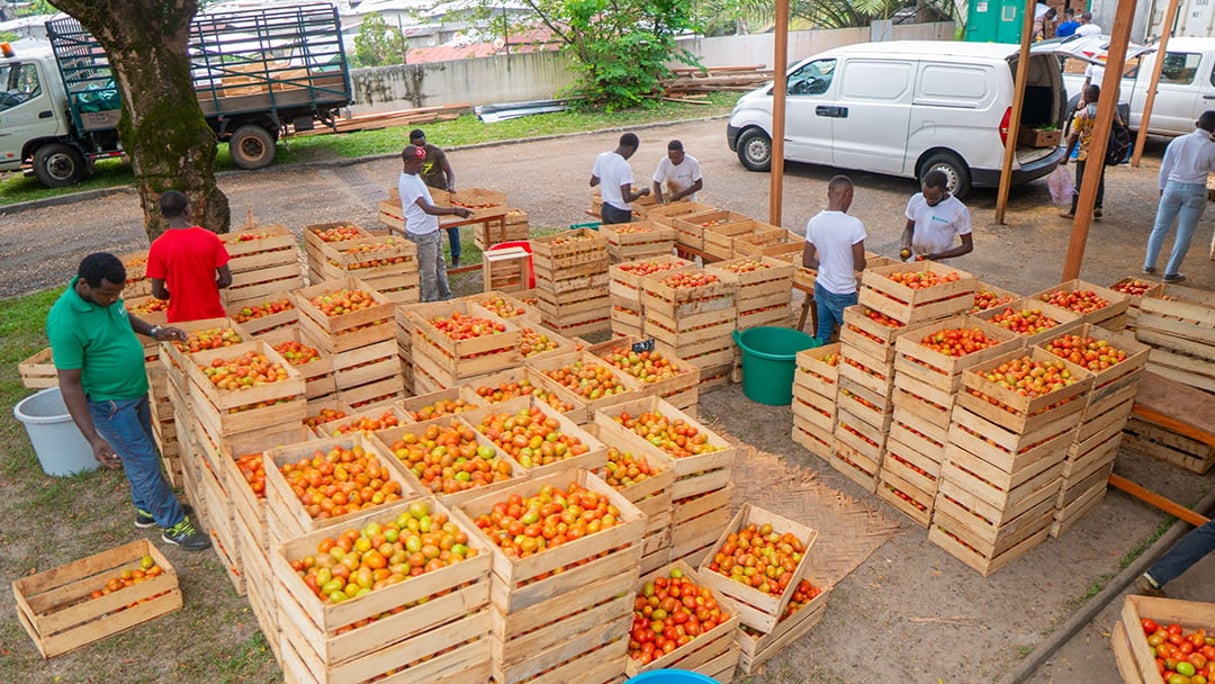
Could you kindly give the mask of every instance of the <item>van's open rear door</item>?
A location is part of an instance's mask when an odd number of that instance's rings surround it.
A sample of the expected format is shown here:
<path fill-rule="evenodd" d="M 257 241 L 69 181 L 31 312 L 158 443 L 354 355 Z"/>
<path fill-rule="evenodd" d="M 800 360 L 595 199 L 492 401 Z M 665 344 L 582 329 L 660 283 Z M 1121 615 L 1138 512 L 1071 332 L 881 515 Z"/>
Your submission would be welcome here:
<path fill-rule="evenodd" d="M 1086 36 L 1077 36 L 1073 35 L 1062 38 L 1054 38 L 1037 42 L 1031 45 L 1030 50 L 1031 54 L 1052 54 L 1071 57 L 1092 63 L 1104 65 L 1106 61 L 1111 40 L 1109 36 L 1092 35 Z M 1156 48 L 1129 43 L 1126 59 L 1129 60 L 1149 52 L 1154 52 Z"/>

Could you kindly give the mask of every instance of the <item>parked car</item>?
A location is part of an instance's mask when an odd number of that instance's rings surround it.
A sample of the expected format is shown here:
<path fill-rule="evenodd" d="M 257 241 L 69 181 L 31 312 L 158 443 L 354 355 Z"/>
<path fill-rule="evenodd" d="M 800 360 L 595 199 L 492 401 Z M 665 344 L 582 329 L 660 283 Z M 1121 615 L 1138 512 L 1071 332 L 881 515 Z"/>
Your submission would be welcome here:
<path fill-rule="evenodd" d="M 895 41 L 851 45 L 826 51 L 799 62 L 787 71 L 785 159 L 918 179 L 934 168 L 946 172 L 953 194 L 964 197 L 972 187 L 992 187 L 998 184 L 1012 111 L 1014 83 L 1019 46 L 1006 44 L 926 41 Z M 772 88 L 770 84 L 741 97 L 727 125 L 727 142 L 744 167 L 757 172 L 771 168 Z M 1069 111 L 1059 60 L 1051 50 L 1035 50 L 1031 56 L 1021 120 L 1022 128 L 1060 127 Z M 1024 183 L 1049 174 L 1063 156 L 1063 150 L 1057 144 L 1041 147 L 1017 145 L 1013 168 L 1013 183 Z"/>

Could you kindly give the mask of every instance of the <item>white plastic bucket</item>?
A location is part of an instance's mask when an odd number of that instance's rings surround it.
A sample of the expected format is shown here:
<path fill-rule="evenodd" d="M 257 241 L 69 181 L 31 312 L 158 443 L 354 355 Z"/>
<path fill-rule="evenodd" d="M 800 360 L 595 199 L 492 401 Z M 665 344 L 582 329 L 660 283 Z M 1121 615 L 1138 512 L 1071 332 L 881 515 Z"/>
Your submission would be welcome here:
<path fill-rule="evenodd" d="M 20 401 L 14 408 L 14 415 L 25 427 L 43 470 L 47 474 L 53 476 L 68 476 L 97 469 L 101 465 L 93 456 L 92 449 L 72 420 L 57 386 L 40 391 Z"/>

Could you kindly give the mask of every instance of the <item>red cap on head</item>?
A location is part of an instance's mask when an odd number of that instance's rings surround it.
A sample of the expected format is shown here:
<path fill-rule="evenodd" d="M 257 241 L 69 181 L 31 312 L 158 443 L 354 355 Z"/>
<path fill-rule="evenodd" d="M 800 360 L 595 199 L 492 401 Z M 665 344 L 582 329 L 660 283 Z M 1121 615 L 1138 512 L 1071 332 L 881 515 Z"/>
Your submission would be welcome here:
<path fill-rule="evenodd" d="M 426 159 L 427 155 L 425 149 L 420 146 L 416 146 L 414 155 L 417 159 L 422 160 Z"/>

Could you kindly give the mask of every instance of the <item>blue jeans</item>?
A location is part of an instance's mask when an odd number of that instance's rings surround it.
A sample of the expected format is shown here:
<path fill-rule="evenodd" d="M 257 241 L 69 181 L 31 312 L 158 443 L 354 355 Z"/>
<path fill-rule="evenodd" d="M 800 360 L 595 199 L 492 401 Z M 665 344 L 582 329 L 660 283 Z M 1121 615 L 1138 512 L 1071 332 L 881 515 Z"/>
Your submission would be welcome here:
<path fill-rule="evenodd" d="M 843 325 L 844 308 L 858 304 L 858 294 L 855 292 L 843 295 L 830 292 L 815 282 L 814 293 L 818 322 L 818 328 L 816 336 L 819 345 L 827 344 L 836 328 Z"/>
<path fill-rule="evenodd" d="M 441 247 L 442 242 L 441 229 L 422 235 L 406 232 L 406 237 L 417 246 L 418 265 L 420 276 L 421 302 L 429 302 L 450 300 L 453 296 L 448 283 L 445 262 Z"/>
<path fill-rule="evenodd" d="M 1215 549 L 1215 518 L 1191 531 L 1171 548 L 1148 569 L 1147 573 L 1158 585 L 1162 586 L 1175 579 L 1200 560 Z"/>
<path fill-rule="evenodd" d="M 160 461 L 155 445 L 151 426 L 149 401 L 146 396 L 140 399 L 122 400 L 88 401 L 88 407 L 96 430 L 110 445 L 120 458 L 130 486 L 133 503 L 140 510 L 151 513 L 157 524 L 164 528 L 172 527 L 183 519 L 184 513 L 179 502 L 162 475 Z"/>
<path fill-rule="evenodd" d="M 448 236 L 449 247 L 452 265 L 458 265 L 461 253 L 461 244 L 459 227 L 450 229 L 444 229 Z"/>
<path fill-rule="evenodd" d="M 1175 275 L 1179 273 L 1198 222 L 1206 206 L 1208 192 L 1205 184 L 1190 184 L 1168 181 L 1160 199 L 1153 229 L 1149 237 L 1144 268 L 1154 268 L 1165 237 L 1172 227 L 1174 219 L 1178 219 L 1178 232 L 1165 271 L 1165 275 Z"/>

